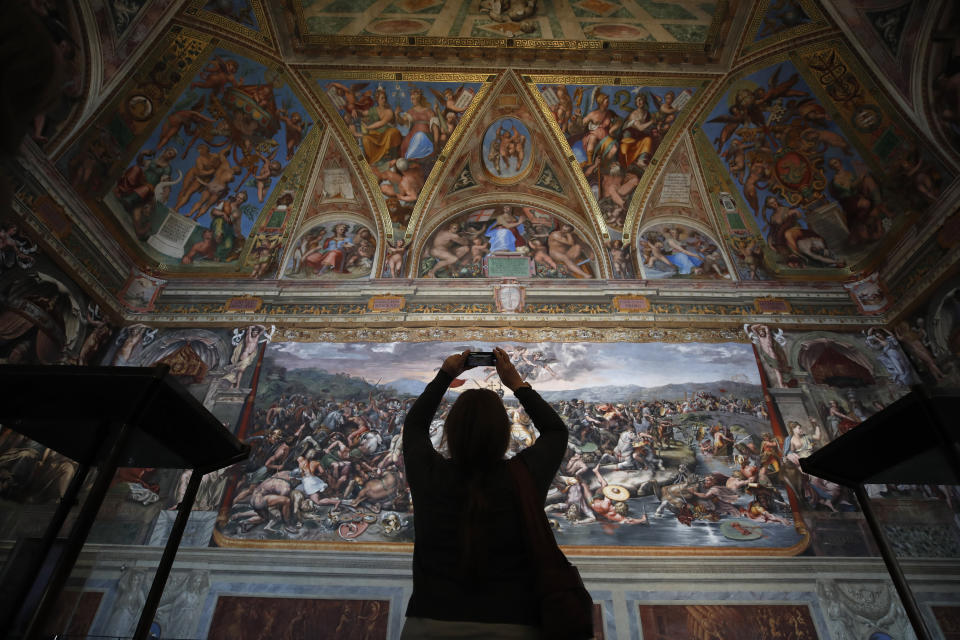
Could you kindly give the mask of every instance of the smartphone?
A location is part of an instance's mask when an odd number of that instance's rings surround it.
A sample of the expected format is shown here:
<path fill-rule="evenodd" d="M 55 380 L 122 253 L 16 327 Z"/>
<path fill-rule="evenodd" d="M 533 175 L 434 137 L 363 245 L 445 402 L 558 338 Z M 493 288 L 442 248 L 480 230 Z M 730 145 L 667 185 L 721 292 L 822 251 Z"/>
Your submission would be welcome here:
<path fill-rule="evenodd" d="M 466 365 L 468 368 L 482 366 L 496 366 L 496 361 L 495 354 L 492 352 L 472 352 L 467 355 Z"/>

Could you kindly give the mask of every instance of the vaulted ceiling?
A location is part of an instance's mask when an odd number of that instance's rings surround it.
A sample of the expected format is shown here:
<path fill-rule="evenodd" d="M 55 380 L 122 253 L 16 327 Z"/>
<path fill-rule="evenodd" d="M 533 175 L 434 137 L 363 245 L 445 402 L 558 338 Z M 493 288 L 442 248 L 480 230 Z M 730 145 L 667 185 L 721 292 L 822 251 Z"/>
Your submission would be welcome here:
<path fill-rule="evenodd" d="M 488 300 L 491 274 L 519 276 L 530 300 L 609 304 L 614 295 L 643 295 L 653 304 L 635 321 L 732 325 L 754 314 L 777 313 L 787 323 L 855 324 L 885 320 L 902 313 L 953 267 L 955 241 L 948 222 L 957 211 L 960 159 L 956 119 L 940 86 L 952 55 L 932 33 L 955 18 L 948 3 L 868 1 L 821 4 L 812 0 L 729 1 L 569 0 L 525 3 L 423 0 L 211 0 L 95 0 L 69 15 L 79 43 L 75 96 L 26 152 L 17 210 L 94 293 L 121 314 L 154 314 L 155 321 L 224 321 L 229 299 L 249 294 L 283 317 L 299 317 L 309 305 L 335 304 L 393 292 L 418 300 Z M 126 299 L 136 278 L 153 281 L 159 293 L 145 307 Z"/>

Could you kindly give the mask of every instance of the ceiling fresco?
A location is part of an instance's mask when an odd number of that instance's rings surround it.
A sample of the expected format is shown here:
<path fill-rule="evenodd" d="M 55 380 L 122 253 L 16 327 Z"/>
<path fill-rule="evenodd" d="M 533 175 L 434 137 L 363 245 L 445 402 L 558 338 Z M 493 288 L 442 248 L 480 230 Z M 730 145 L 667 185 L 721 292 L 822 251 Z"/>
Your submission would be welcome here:
<path fill-rule="evenodd" d="M 98 38 L 100 62 L 98 66 L 102 85 L 109 86 L 121 68 L 137 56 L 141 47 L 155 34 L 154 29 L 166 19 L 177 0 L 90 0 L 89 5 L 92 11 Z"/>
<path fill-rule="evenodd" d="M 741 54 L 748 54 L 782 42 L 788 39 L 806 34 L 826 26 L 819 8 L 814 0 L 762 0 L 753 4 L 753 15 L 744 34 L 745 38 L 741 48 Z"/>
<path fill-rule="evenodd" d="M 130 86 L 93 136 L 95 142 L 83 141 L 65 160 L 66 173 L 79 191 L 94 200 L 150 260 L 176 270 L 201 266 L 224 266 L 239 260 L 246 242 L 304 140 L 311 137 L 315 122 L 280 71 L 230 50 L 213 46 L 208 38 L 183 35 L 174 39 L 154 63 L 149 81 Z"/>
<path fill-rule="evenodd" d="M 576 161 L 577 170 L 589 186 L 592 198 L 610 231 L 620 236 L 639 203 L 632 204 L 639 185 L 649 183 L 644 177 L 659 158 L 657 153 L 664 141 L 672 139 L 685 120 L 687 108 L 703 85 L 688 82 L 659 80 L 655 83 L 606 85 L 538 82 L 537 87 L 560 133 Z"/>
<path fill-rule="evenodd" d="M 954 4 L 948 3 L 939 17 L 930 50 L 929 63 L 930 91 L 932 98 L 930 102 L 931 118 L 934 128 L 948 140 L 956 154 L 960 155 L 960 34 L 960 9 Z"/>
<path fill-rule="evenodd" d="M 749 280 L 776 289 L 800 282 L 857 283 L 879 269 L 890 252 L 939 212 L 956 176 L 948 153 L 938 147 L 955 137 L 953 81 L 956 53 L 945 35 L 929 58 L 929 116 L 943 140 L 927 140 L 898 109 L 904 87 L 913 86 L 910 41 L 929 17 L 912 2 L 890 7 L 861 0 L 853 5 L 862 22 L 846 26 L 874 34 L 903 74 L 874 56 L 874 78 L 830 21 L 843 11 L 808 0 L 770 0 L 760 3 L 624 0 L 505 3 L 387 0 L 291 2 L 283 7 L 258 0 L 101 0 L 93 5 L 103 64 L 103 103 L 84 106 L 89 120 L 49 151 L 66 182 L 97 221 L 84 227 L 116 244 L 113 262 L 129 260 L 116 276 L 122 283 L 143 274 L 164 282 L 279 281 L 298 292 L 319 281 L 326 296 L 368 279 L 442 279 L 506 277 L 508 266 L 491 258 L 521 257 L 531 281 L 548 288 L 553 280 L 647 280 L 719 288 Z M 449 45 L 528 47 L 529 55 L 488 52 L 490 65 L 464 59 L 452 69 L 453 52 L 426 62 L 441 39 Z M 400 36 L 402 59 L 359 66 L 356 47 Z M 690 56 L 688 64 L 667 67 L 617 47 L 631 44 Z M 602 70 L 564 47 L 593 42 L 618 61 Z M 353 61 L 336 65 L 299 44 L 340 42 Z M 172 24 L 150 33 L 148 21 L 168 19 Z M 119 57 L 150 50 L 133 64 Z M 732 30 L 722 46 L 710 39 Z"/>
<path fill-rule="evenodd" d="M 533 41 L 593 41 L 703 44 L 707 39 L 722 2 L 683 0 L 660 2 L 648 0 L 557 0 L 539 3 L 535 0 L 490 1 L 460 0 L 449 2 L 441 0 L 326 0 L 310 2 L 299 1 L 292 2 L 295 18 L 307 42 L 321 38 L 401 37 L 412 36 L 436 39 L 521 39 Z"/>
<path fill-rule="evenodd" d="M 403 234 L 416 204 L 441 154 L 455 136 L 482 85 L 478 78 L 471 82 L 461 76 L 455 81 L 444 81 L 442 76 L 428 80 L 387 80 L 394 75 L 373 74 L 367 77 L 315 78 L 317 90 L 322 94 L 325 106 L 335 112 L 344 125 L 343 131 L 353 152 L 366 163 L 384 200 L 391 219 L 393 233 Z"/>
<path fill-rule="evenodd" d="M 423 230 L 433 228 L 450 217 L 473 209 L 504 205 L 551 211 L 574 220 L 591 234 L 604 233 L 587 185 L 572 156 L 566 157 L 559 134 L 552 126 L 551 117 L 538 101 L 536 89 L 523 81 L 516 73 L 508 72 L 495 79 L 485 89 L 467 123 L 459 128 L 455 139 L 445 151 L 449 156 L 428 182 L 407 227 L 405 240 L 415 254 L 423 253 Z"/>
<path fill-rule="evenodd" d="M 420 260 L 417 275 L 423 277 L 470 278 L 496 276 L 547 278 L 558 279 L 569 278 L 586 279 L 597 278 L 602 273 L 596 262 L 596 255 L 590 244 L 572 224 L 551 212 L 529 207 L 502 205 L 468 212 L 445 221 L 430 235 Z"/>
<path fill-rule="evenodd" d="M 699 135 L 723 161 L 728 179 L 749 216 L 750 226 L 757 229 L 767 243 L 766 262 L 777 270 L 844 269 L 865 265 L 876 249 L 918 218 L 934 203 L 946 176 L 938 162 L 918 146 L 916 133 L 888 114 L 890 108 L 854 70 L 850 59 L 837 48 L 818 46 L 805 49 L 800 54 L 731 79 L 722 96 L 704 120 Z"/>
<path fill-rule="evenodd" d="M 261 0 L 190 0 L 184 10 L 184 15 L 220 26 L 228 31 L 238 35 L 243 39 L 251 41 L 259 45 L 273 47 L 267 24 L 266 14 Z"/>
<path fill-rule="evenodd" d="M 919 53 L 916 46 L 926 11 L 929 3 L 913 1 L 894 3 L 883 0 L 853 0 L 837 4 L 835 9 L 840 18 L 854 34 L 859 44 L 869 52 L 871 61 L 889 78 L 902 96 L 912 102 L 911 86 L 914 57 Z"/>

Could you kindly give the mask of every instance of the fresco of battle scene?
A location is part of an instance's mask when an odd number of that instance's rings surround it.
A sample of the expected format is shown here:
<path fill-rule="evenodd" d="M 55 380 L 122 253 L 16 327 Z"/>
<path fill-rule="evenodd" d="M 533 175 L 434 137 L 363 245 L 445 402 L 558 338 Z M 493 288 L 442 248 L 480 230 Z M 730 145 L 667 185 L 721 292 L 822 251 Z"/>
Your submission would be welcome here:
<path fill-rule="evenodd" d="M 216 49 L 139 150 L 103 199 L 146 252 L 164 263 L 184 265 L 227 263 L 237 260 L 260 212 L 312 124 L 292 89 L 263 65 L 222 49 Z M 141 95 L 143 118 L 149 118 L 152 101 Z"/>
<path fill-rule="evenodd" d="M 9 218 L 0 220 L 0 365 L 87 365 L 96 364 L 116 331 L 98 305 L 94 302 L 44 254 L 30 234 L 20 223 Z M 0 512 L 5 514 L 0 525 L 0 536 L 12 540 L 22 503 L 53 504 L 62 496 L 77 466 L 75 462 L 11 430 L 0 424 Z M 32 524 L 35 533 L 41 533 L 46 521 Z"/>
<path fill-rule="evenodd" d="M 732 278 L 719 248 L 715 242 L 704 233 L 686 225 L 672 223 L 652 225 L 638 235 L 638 255 L 646 278 L 656 279 L 665 278 Z"/>
<path fill-rule="evenodd" d="M 804 547 L 781 475 L 783 456 L 764 402 L 755 358 L 750 344 L 627 344 L 525 343 L 506 346 L 518 369 L 563 416 L 570 429 L 568 450 L 547 500 L 546 510 L 562 544 L 596 546 L 723 548 L 734 547 L 797 553 Z M 273 343 L 267 348 L 251 420 L 237 434 L 252 445 L 252 455 L 225 496 L 215 540 L 222 545 L 354 540 L 372 542 L 411 541 L 413 513 L 404 480 L 401 427 L 407 410 L 435 373 L 444 357 L 467 346 L 453 343 Z M 470 369 L 451 387 L 431 427 L 431 439 L 441 452 L 443 418 L 461 389 L 483 387 L 503 392 L 493 368 Z M 535 440 L 537 429 L 509 392 L 503 396 L 512 424 L 511 457 Z M 489 351 L 493 344 L 477 343 L 470 348 Z"/>
<path fill-rule="evenodd" d="M 439 155 L 450 138 L 480 87 L 480 83 L 382 81 L 370 80 L 321 80 L 318 84 L 346 124 L 349 134 L 376 177 L 398 232 L 403 232 L 422 189 Z"/>
<path fill-rule="evenodd" d="M 294 245 L 284 273 L 284 277 L 298 279 L 341 279 L 368 276 L 371 272 L 377 244 L 374 232 L 366 225 L 344 219 L 334 218 L 325 220 L 309 227 Z"/>
<path fill-rule="evenodd" d="M 495 208 L 485 208 L 459 215 L 440 224 L 426 242 L 419 263 L 419 277 L 461 278 L 484 277 L 488 274 L 488 263 L 491 257 L 510 257 L 521 262 L 523 276 L 543 278 L 596 278 L 599 273 L 596 257 L 589 243 L 568 223 L 550 213 L 530 207 L 503 205 Z"/>
<path fill-rule="evenodd" d="M 906 150 L 890 130 L 886 139 L 874 144 L 889 159 L 882 162 L 872 156 L 864 158 L 812 91 L 791 62 L 783 62 L 735 80 L 702 125 L 702 130 L 724 162 L 732 181 L 772 251 L 773 262 L 790 269 L 817 268 L 840 268 L 857 263 L 895 227 L 902 227 L 910 213 L 925 209 L 939 196 L 940 178 L 916 149 Z M 858 109 L 852 127 L 863 133 L 876 131 L 882 117 L 877 106 L 867 104 Z"/>
<path fill-rule="evenodd" d="M 927 367 L 938 364 L 931 348 L 940 340 L 935 331 L 927 331 L 923 318 L 918 317 L 895 325 L 891 331 L 877 326 L 855 333 L 787 332 L 764 325 L 745 325 L 745 330 L 757 347 L 770 392 L 788 431 L 783 444 L 783 479 L 794 489 L 812 537 L 813 551 L 825 555 L 862 555 L 863 543 L 841 548 L 838 541 L 862 538 L 855 527 L 830 517 L 832 513 L 856 510 L 854 496 L 847 488 L 801 472 L 800 460 L 861 424 L 909 391 L 911 385 L 921 382 L 956 385 L 956 371 L 945 356 L 939 359 L 938 375 Z M 867 485 L 868 494 L 880 500 L 874 506 L 885 526 L 896 528 L 897 535 L 890 537 L 897 553 L 905 557 L 960 557 L 960 486 Z M 931 309 L 946 309 L 944 319 L 951 317 L 956 282 L 931 301 Z M 883 498 L 895 498 L 901 507 L 883 504 Z M 944 336 L 950 336 L 951 326 L 947 320 Z"/>
<path fill-rule="evenodd" d="M 694 93 L 694 88 L 670 87 L 567 85 L 541 84 L 538 88 L 578 161 L 608 226 L 621 232 L 634 192 L 658 147 Z"/>
<path fill-rule="evenodd" d="M 142 367 L 167 364 L 175 378 L 226 426 L 232 430 L 240 417 L 262 346 L 272 335 L 273 329 L 260 325 L 211 330 L 194 328 L 161 330 L 136 322 L 107 336 L 96 359 L 87 364 Z M 190 477 L 190 470 L 142 468 L 121 468 L 116 473 L 99 516 L 92 529 L 89 540 L 96 543 L 164 545 Z M 14 539 L 19 535 L 40 535 L 47 521 L 37 517 L 37 507 L 48 507 L 51 514 L 76 469 L 76 463 L 4 429 L 0 431 L 0 498 L 5 516 L 0 522 L 0 539 Z M 226 482 L 225 470 L 207 474 L 202 481 L 183 546 L 207 546 Z M 39 353 L 52 352 L 50 340 L 35 330 L 23 332 L 23 337 L 35 340 Z M 12 328 L 7 311 L 0 311 L 0 324 Z M 66 336 L 72 337 L 68 318 Z"/>

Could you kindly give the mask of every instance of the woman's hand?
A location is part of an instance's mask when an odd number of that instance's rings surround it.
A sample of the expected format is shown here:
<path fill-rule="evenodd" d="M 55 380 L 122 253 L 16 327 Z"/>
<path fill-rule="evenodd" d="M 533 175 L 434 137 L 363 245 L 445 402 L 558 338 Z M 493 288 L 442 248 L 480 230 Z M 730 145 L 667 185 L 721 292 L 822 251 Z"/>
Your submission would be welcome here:
<path fill-rule="evenodd" d="M 468 349 L 459 354 L 454 354 L 446 357 L 440 369 L 452 377 L 456 378 L 467 369 L 466 363 L 470 350 Z"/>
<path fill-rule="evenodd" d="M 494 352 L 496 359 L 496 369 L 499 376 L 504 385 L 513 391 L 525 383 L 524 381 L 511 362 L 507 353 L 502 348 L 495 348 Z"/>

